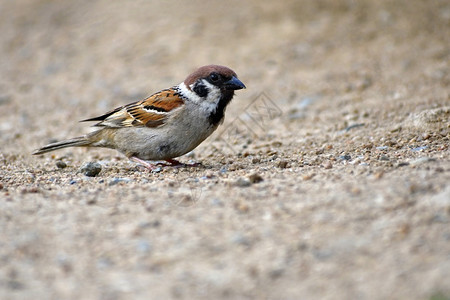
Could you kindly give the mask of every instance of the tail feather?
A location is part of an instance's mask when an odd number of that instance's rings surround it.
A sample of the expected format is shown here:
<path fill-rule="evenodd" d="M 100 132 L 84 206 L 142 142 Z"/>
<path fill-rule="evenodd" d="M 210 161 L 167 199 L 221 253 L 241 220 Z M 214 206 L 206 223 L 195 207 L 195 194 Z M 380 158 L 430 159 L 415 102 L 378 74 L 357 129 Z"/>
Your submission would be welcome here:
<path fill-rule="evenodd" d="M 59 149 L 70 147 L 76 147 L 89 146 L 92 142 L 88 140 L 85 136 L 80 136 L 82 137 L 78 137 L 67 140 L 57 142 L 49 144 L 37 150 L 36 150 L 31 154 L 36 155 L 37 155 L 53 151 Z"/>

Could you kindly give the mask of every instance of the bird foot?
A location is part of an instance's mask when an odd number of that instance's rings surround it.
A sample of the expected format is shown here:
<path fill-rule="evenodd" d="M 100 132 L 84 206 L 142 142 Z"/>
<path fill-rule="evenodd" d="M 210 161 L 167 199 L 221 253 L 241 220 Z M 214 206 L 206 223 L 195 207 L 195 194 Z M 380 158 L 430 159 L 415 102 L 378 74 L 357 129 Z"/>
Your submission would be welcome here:
<path fill-rule="evenodd" d="M 161 168 L 156 165 L 149 163 L 148 161 L 142 160 L 136 157 L 132 157 L 129 159 L 137 163 L 141 166 L 146 168 L 147 169 L 151 172 L 157 172 L 161 170 Z"/>
<path fill-rule="evenodd" d="M 147 161 L 140 159 L 136 157 L 131 157 L 130 160 L 131 160 L 146 168 L 147 169 L 152 172 L 160 172 L 163 167 L 169 167 L 167 166 L 174 167 L 178 167 L 176 168 L 183 167 L 196 167 L 201 166 L 201 163 L 196 163 L 188 164 L 182 163 L 176 160 L 172 159 L 165 160 L 168 164 L 162 163 L 152 164 Z"/>
<path fill-rule="evenodd" d="M 188 164 L 180 162 L 177 160 L 171 159 L 166 160 L 170 165 L 168 166 L 179 167 L 196 167 L 201 166 L 201 163 L 192 163 Z"/>

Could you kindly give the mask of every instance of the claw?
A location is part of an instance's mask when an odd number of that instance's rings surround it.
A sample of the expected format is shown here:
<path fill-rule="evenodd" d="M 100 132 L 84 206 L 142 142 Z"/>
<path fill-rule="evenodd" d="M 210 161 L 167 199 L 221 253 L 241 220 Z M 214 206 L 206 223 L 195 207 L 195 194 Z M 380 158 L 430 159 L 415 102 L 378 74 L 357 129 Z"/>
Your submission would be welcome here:
<path fill-rule="evenodd" d="M 194 163 L 190 164 L 182 163 L 176 160 L 172 159 L 168 159 L 167 162 L 170 163 L 170 166 L 177 167 L 196 167 L 201 166 L 201 163 Z"/>

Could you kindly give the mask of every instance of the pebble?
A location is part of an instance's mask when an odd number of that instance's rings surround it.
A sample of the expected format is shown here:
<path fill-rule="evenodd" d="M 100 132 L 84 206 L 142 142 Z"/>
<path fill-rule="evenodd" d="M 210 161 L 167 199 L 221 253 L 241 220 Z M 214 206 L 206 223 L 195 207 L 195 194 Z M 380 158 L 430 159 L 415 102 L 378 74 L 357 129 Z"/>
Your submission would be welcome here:
<path fill-rule="evenodd" d="M 59 159 L 56 163 L 57 168 L 62 169 L 67 167 L 67 164 L 64 162 L 60 160 Z"/>
<path fill-rule="evenodd" d="M 252 158 L 252 162 L 253 164 L 260 163 L 261 159 L 257 157 L 253 157 L 255 158 Z"/>
<path fill-rule="evenodd" d="M 422 146 L 420 147 L 416 147 L 411 149 L 411 151 L 417 152 L 420 151 L 424 150 L 428 148 L 428 146 Z"/>
<path fill-rule="evenodd" d="M 351 156 L 347 154 L 345 155 L 343 155 L 339 156 L 339 159 L 349 161 L 347 160 L 351 160 Z"/>
<path fill-rule="evenodd" d="M 87 199 L 86 202 L 87 205 L 93 205 L 97 203 L 97 200 L 94 198 L 89 198 L 91 199 Z"/>
<path fill-rule="evenodd" d="M 256 173 L 255 173 L 251 175 L 250 174 L 249 179 L 250 183 L 255 184 L 253 183 L 258 183 L 262 181 L 263 181 L 263 177 L 260 175 Z"/>
<path fill-rule="evenodd" d="M 306 181 L 311 179 L 317 174 L 311 173 L 313 174 L 307 174 L 302 177 L 304 181 L 305 180 Z"/>
<path fill-rule="evenodd" d="M 86 176 L 90 177 L 94 177 L 98 175 L 101 171 L 102 170 L 102 166 L 98 163 L 94 162 L 89 162 L 84 164 L 83 164 L 79 170 L 82 173 Z"/>
<path fill-rule="evenodd" d="M 235 181 L 235 185 L 239 187 L 247 187 L 251 185 L 252 184 L 250 180 L 246 178 L 241 177 L 239 178 Z"/>
<path fill-rule="evenodd" d="M 132 180 L 129 178 L 114 178 L 110 180 L 109 179 L 108 185 L 111 186 L 115 185 L 122 182 L 127 183 L 131 182 Z"/>
<path fill-rule="evenodd" d="M 386 150 L 390 147 L 386 146 L 380 146 L 375 148 L 378 150 Z"/>
<path fill-rule="evenodd" d="M 234 203 L 234 208 L 240 213 L 245 213 L 249 212 L 250 208 L 248 204 L 244 202 L 239 201 L 239 202 Z"/>
<path fill-rule="evenodd" d="M 352 129 L 365 126 L 365 124 L 363 123 L 358 123 L 360 124 L 355 124 L 351 125 L 344 129 L 344 131 L 348 132 L 349 131 Z"/>
<path fill-rule="evenodd" d="M 154 173 L 159 173 L 163 170 L 162 169 L 161 167 L 159 167 L 152 169 L 151 172 Z"/>
<path fill-rule="evenodd" d="M 384 176 L 384 172 L 382 171 L 378 171 L 380 172 L 376 172 L 374 175 L 375 179 L 380 179 Z"/>
<path fill-rule="evenodd" d="M 323 164 L 323 167 L 326 169 L 331 169 L 333 167 L 331 162 L 327 161 L 326 160 Z"/>
<path fill-rule="evenodd" d="M 283 160 L 279 162 L 278 165 L 279 168 L 284 168 L 282 169 L 287 168 L 288 168 L 289 164 L 289 162 L 285 160 Z"/>

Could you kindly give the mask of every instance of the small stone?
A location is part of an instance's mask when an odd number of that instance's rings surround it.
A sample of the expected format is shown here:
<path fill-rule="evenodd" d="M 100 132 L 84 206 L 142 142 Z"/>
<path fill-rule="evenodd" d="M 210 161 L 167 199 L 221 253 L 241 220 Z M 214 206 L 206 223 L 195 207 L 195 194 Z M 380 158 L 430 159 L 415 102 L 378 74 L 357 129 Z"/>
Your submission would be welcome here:
<path fill-rule="evenodd" d="M 339 156 L 340 161 L 341 160 L 345 160 L 347 161 L 351 160 L 351 156 L 347 154 L 345 155 L 343 155 Z"/>
<path fill-rule="evenodd" d="M 254 157 L 253 159 L 252 157 L 252 163 L 255 164 L 260 162 L 262 160 L 258 157 Z"/>
<path fill-rule="evenodd" d="M 96 199 L 92 197 L 92 198 L 86 200 L 86 204 L 91 205 L 93 205 L 97 203 L 97 200 Z"/>
<path fill-rule="evenodd" d="M 154 173 L 159 173 L 163 170 L 162 169 L 161 167 L 159 167 L 152 169 L 151 172 Z"/>
<path fill-rule="evenodd" d="M 90 177 L 94 177 L 98 175 L 101 172 L 102 168 L 100 164 L 98 163 L 93 162 L 90 162 L 86 163 L 78 170 L 86 176 Z"/>
<path fill-rule="evenodd" d="M 314 173 L 310 174 L 307 174 L 303 176 L 303 180 L 307 181 L 308 180 L 312 179 L 315 175 Z"/>
<path fill-rule="evenodd" d="M 249 180 L 252 184 L 261 182 L 262 181 L 263 181 L 262 175 L 261 177 L 259 174 L 255 173 L 249 176 Z"/>
<path fill-rule="evenodd" d="M 374 174 L 375 179 L 380 179 L 384 176 L 384 172 L 382 171 L 380 171 Z"/>
<path fill-rule="evenodd" d="M 411 151 L 418 152 L 423 152 L 423 150 L 425 150 L 429 147 L 427 146 L 419 146 L 421 147 L 417 147 L 411 148 Z"/>
<path fill-rule="evenodd" d="M 279 162 L 278 165 L 279 168 L 284 168 L 282 169 L 287 168 L 288 168 L 289 164 L 289 162 L 285 160 L 283 160 Z"/>
<path fill-rule="evenodd" d="M 119 183 L 128 183 L 132 181 L 131 179 L 127 178 L 114 178 L 110 180 L 109 179 L 108 185 L 111 186 L 115 185 Z"/>
<path fill-rule="evenodd" d="M 277 153 L 279 153 L 275 150 L 268 150 L 267 153 L 268 156 L 276 156 Z"/>
<path fill-rule="evenodd" d="M 246 178 L 241 177 L 239 178 L 235 181 L 235 185 L 239 187 L 247 187 L 251 185 L 251 184 L 250 180 Z"/>
<path fill-rule="evenodd" d="M 366 125 L 363 123 L 360 124 L 355 124 L 351 125 L 344 129 L 345 131 L 349 131 L 355 128 L 362 127 Z"/>
<path fill-rule="evenodd" d="M 351 193 L 354 195 L 358 195 L 362 192 L 361 191 L 358 187 L 352 187 L 351 189 Z"/>
<path fill-rule="evenodd" d="M 60 160 L 59 159 L 56 163 L 57 168 L 62 169 L 67 167 L 67 164 L 64 162 Z"/>
<path fill-rule="evenodd" d="M 236 210 L 241 213 L 246 213 L 248 212 L 250 208 L 248 204 L 241 202 L 236 202 L 235 205 L 234 204 Z"/>
<path fill-rule="evenodd" d="M 206 172 L 202 179 L 210 179 L 215 177 L 215 175 L 211 172 Z"/>
<path fill-rule="evenodd" d="M 331 162 L 330 161 L 326 161 L 323 163 L 323 167 L 326 169 L 331 169 L 333 167 Z"/>
<path fill-rule="evenodd" d="M 0 184 L 0 189 L 1 191 L 4 187 L 4 186 L 1 182 Z"/>
<path fill-rule="evenodd" d="M 423 135 L 422 133 L 422 138 L 425 140 L 429 139 L 431 136 L 429 133 L 424 133 Z"/>

